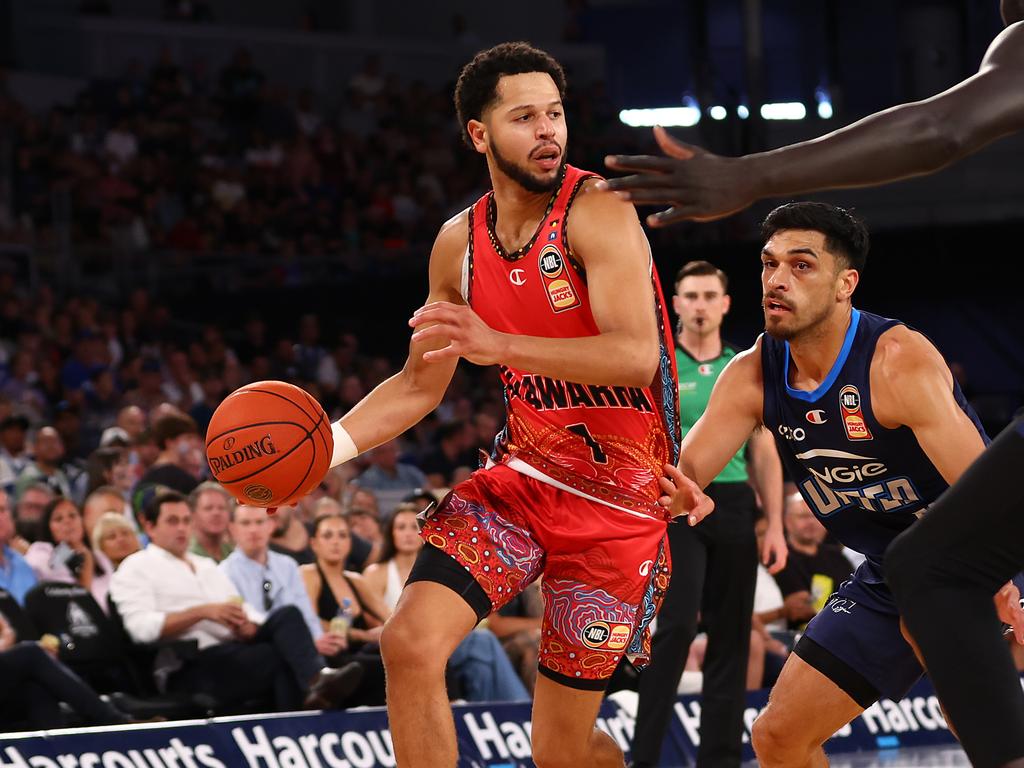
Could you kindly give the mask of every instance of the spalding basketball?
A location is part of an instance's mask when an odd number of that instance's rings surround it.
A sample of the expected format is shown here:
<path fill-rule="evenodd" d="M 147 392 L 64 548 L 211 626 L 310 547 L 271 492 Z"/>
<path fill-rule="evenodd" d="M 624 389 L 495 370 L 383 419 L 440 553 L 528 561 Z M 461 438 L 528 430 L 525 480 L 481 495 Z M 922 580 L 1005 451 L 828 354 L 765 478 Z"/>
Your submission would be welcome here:
<path fill-rule="evenodd" d="M 283 381 L 260 381 L 240 388 L 229 395 L 215 411 L 208 427 L 206 445 L 207 458 L 213 475 L 240 503 L 263 507 L 274 507 L 294 503 L 319 483 L 327 472 L 333 451 L 333 437 L 328 417 L 317 401 L 302 389 Z"/>

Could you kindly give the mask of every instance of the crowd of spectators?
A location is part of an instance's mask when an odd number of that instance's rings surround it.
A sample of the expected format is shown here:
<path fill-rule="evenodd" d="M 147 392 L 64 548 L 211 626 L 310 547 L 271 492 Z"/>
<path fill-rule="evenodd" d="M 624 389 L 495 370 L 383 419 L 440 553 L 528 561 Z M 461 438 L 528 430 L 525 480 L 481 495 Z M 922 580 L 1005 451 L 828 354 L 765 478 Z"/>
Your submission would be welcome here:
<path fill-rule="evenodd" d="M 0 234 L 43 242 L 53 239 L 57 224 L 66 224 L 77 250 L 92 245 L 134 252 L 154 250 L 259 254 L 279 256 L 285 282 L 305 257 L 328 257 L 357 271 L 366 268 L 363 253 L 402 255 L 409 247 L 430 244 L 442 221 L 477 198 L 487 186 L 485 164 L 469 161 L 454 115 L 450 85 L 434 88 L 421 81 L 406 83 L 386 71 L 375 55 L 338 90 L 335 102 L 269 79 L 245 49 L 238 49 L 220 72 L 211 72 L 205 61 L 177 62 L 166 48 L 148 69 L 134 60 L 121 78 L 91 81 L 71 104 L 58 105 L 39 115 L 24 109 L 0 82 L 0 115 L 12 140 L 11 197 L 0 217 Z M 568 101 L 572 162 L 598 168 L 607 146 L 634 147 L 636 138 L 618 122 L 600 84 L 580 86 Z M 53 192 L 67 194 L 66 222 L 54 221 Z"/>
<path fill-rule="evenodd" d="M 395 441 L 329 473 L 309 496 L 269 517 L 263 509 L 240 506 L 209 475 L 197 422 L 168 398 L 149 408 L 123 404 L 83 465 L 69 461 L 60 432 L 50 424 L 33 427 L 6 402 L 2 464 L 11 480 L 0 494 L 0 667 L 7 654 L 39 639 L 50 660 L 29 657 L 44 683 L 29 707 L 12 692 L 0 701 L 0 729 L 56 727 L 65 721 L 55 701 L 71 702 L 82 722 L 124 722 L 130 716 L 83 694 L 83 690 L 133 695 L 206 696 L 207 711 L 277 711 L 384 703 L 383 669 L 376 640 L 401 588 L 391 571 L 399 560 L 406 570 L 420 545 L 414 515 L 437 500 L 451 482 L 469 471 L 477 432 L 469 423 L 443 423 L 444 445 L 459 433 L 464 451 L 447 462 L 424 463 L 430 475 L 400 460 L 401 443 Z M 473 633 L 451 660 L 451 696 L 471 700 L 523 700 L 530 695 L 497 636 L 484 627 Z M 81 666 L 80 646 L 109 624 L 128 643 L 143 647 L 162 643 L 142 685 L 133 685 L 113 658 L 105 670 Z M 53 598 L 72 602 L 77 607 L 53 609 Z"/>

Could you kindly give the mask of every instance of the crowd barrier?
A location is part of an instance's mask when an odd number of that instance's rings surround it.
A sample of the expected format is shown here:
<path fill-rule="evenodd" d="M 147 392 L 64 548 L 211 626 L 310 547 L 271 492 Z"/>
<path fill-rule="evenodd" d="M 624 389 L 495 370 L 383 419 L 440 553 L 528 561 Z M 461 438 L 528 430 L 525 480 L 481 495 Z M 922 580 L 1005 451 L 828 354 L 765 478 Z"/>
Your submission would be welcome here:
<path fill-rule="evenodd" d="M 390 768 L 395 766 L 394 751 L 383 708 L 344 711 L 245 716 L 115 728 L 90 728 L 0 736 L 0 768 Z M 879 701 L 833 737 L 825 748 L 832 753 L 954 743 L 929 682 L 923 680 L 901 702 Z M 460 752 L 460 768 L 530 768 L 530 704 L 453 705 Z M 663 766 L 691 766 L 699 741 L 700 698 L 682 695 L 677 701 L 663 750 Z M 627 694 L 603 702 L 598 723 L 628 753 L 634 725 L 632 702 Z M 749 743 L 749 728 L 767 699 L 766 691 L 748 694 L 745 722 L 744 749 L 748 759 L 754 758 Z"/>

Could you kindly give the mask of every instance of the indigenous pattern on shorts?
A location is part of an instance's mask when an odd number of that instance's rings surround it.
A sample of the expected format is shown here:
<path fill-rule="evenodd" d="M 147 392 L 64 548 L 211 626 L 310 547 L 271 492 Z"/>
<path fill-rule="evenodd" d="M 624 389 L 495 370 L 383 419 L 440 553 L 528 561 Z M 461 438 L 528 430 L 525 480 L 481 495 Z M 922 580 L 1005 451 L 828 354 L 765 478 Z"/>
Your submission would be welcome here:
<path fill-rule="evenodd" d="M 645 387 L 601 386 L 557 379 L 501 365 L 508 424 L 496 440 L 492 459 L 498 464 L 516 457 L 544 476 L 588 496 L 628 510 L 645 510 L 656 506 L 664 463 L 677 463 L 680 438 L 677 384 L 672 330 L 652 258 L 648 265 L 659 332 L 659 365 L 651 382 Z M 586 271 L 572 251 L 568 233 L 572 203 L 586 181 L 596 175 L 566 165 L 560 185 L 552 195 L 548 211 L 531 240 L 517 252 L 506 253 L 493 231 L 493 192 L 483 196 L 469 211 L 470 230 L 466 286 L 466 299 L 486 324 L 500 332 L 550 338 L 574 338 L 596 335 L 600 332 L 592 313 Z"/>
<path fill-rule="evenodd" d="M 543 572 L 542 589 L 545 599 L 540 652 L 540 667 L 563 682 L 593 683 L 608 679 L 624 654 L 640 667 L 648 661 L 650 650 L 649 624 L 658 610 L 669 581 L 670 565 L 663 519 L 628 514 L 572 494 L 501 465 L 478 471 L 458 486 L 424 519 L 421 534 L 427 543 L 450 555 L 476 579 L 497 611 Z"/>

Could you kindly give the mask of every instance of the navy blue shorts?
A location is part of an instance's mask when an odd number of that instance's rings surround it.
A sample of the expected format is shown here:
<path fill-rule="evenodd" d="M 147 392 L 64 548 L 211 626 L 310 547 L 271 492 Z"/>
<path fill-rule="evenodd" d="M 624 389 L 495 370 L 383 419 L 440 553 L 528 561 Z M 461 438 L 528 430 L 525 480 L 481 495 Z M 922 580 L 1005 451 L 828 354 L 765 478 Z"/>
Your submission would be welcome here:
<path fill-rule="evenodd" d="M 823 608 L 811 621 L 793 652 L 834 682 L 860 704 L 866 708 L 883 696 L 897 701 L 904 696 L 924 672 L 911 647 L 901 635 L 898 612 L 885 585 L 864 584 L 856 574 L 849 580 L 842 583 Z"/>

